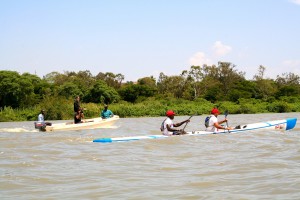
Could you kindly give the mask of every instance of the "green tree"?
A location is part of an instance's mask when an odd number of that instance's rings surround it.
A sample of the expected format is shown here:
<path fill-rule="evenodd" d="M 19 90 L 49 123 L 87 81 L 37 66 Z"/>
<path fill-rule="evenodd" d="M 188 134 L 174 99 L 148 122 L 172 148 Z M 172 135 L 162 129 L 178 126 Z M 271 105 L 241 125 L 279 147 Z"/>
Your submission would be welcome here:
<path fill-rule="evenodd" d="M 122 99 L 129 102 L 133 103 L 137 101 L 137 99 L 141 98 L 142 97 L 153 97 L 157 90 L 156 89 L 156 88 L 146 85 L 142 85 L 138 84 L 128 83 L 120 88 L 118 91 Z"/>
<path fill-rule="evenodd" d="M 187 88 L 185 77 L 181 76 L 169 76 L 169 77 L 161 73 L 157 84 L 159 94 L 171 94 L 173 97 L 178 98 L 182 98 L 186 88 Z"/>
<path fill-rule="evenodd" d="M 65 82 L 63 85 L 59 86 L 59 93 L 57 93 L 61 96 L 67 97 L 65 98 L 69 99 L 67 98 L 73 98 L 78 95 L 82 97 L 83 95 L 82 91 L 79 88 L 79 86 L 71 82 Z"/>
<path fill-rule="evenodd" d="M 189 71 L 185 70 L 182 72 L 181 76 L 185 77 L 187 86 L 187 88 L 189 88 L 191 89 L 188 89 L 190 94 L 193 93 L 192 98 L 192 99 L 196 99 L 197 98 L 202 94 L 204 93 L 204 89 L 202 86 L 201 82 L 203 81 L 204 77 L 203 69 L 199 66 L 191 66 L 190 70 Z"/>
<path fill-rule="evenodd" d="M 218 72 L 219 72 L 218 78 L 221 84 L 221 90 L 223 94 L 224 100 L 228 100 L 229 99 L 228 96 L 230 89 L 234 87 L 235 84 L 243 80 L 245 80 L 243 72 L 238 72 L 235 68 L 235 66 L 228 62 L 219 62 L 218 68 Z"/>
<path fill-rule="evenodd" d="M 282 96 L 296 96 L 300 95 L 300 77 L 297 75 L 293 73 L 285 73 L 281 75 L 283 76 L 277 76 L 276 81 L 275 81 L 278 87 L 278 92 L 277 90 L 276 97 L 278 98 Z"/>
<path fill-rule="evenodd" d="M 123 76 L 125 75 L 119 74 L 121 73 L 115 74 L 111 72 L 101 73 L 103 72 L 101 72 L 97 74 L 95 78 L 98 80 L 103 80 L 107 85 L 116 89 L 120 88 L 121 84 L 125 77 Z"/>
<path fill-rule="evenodd" d="M 154 77 L 152 76 L 148 77 L 145 77 L 138 79 L 137 83 L 140 85 L 146 85 L 153 88 L 156 88 L 156 81 Z"/>
<path fill-rule="evenodd" d="M 0 107 L 2 108 L 5 106 L 10 106 L 14 108 L 22 107 L 26 107 L 30 106 L 34 104 L 35 97 L 34 92 L 34 87 L 33 82 L 31 78 L 27 73 L 21 76 L 19 73 L 12 71 L 0 71 Z"/>
<path fill-rule="evenodd" d="M 86 96 L 85 99 L 86 102 L 103 103 L 107 103 L 105 104 L 117 102 L 120 100 L 120 96 L 119 95 L 115 89 L 107 85 L 104 81 L 98 80 L 91 89 Z"/>
<path fill-rule="evenodd" d="M 228 94 L 229 98 L 230 101 L 237 102 L 241 98 L 245 99 L 256 98 L 257 96 L 257 92 L 256 87 L 257 89 L 256 83 L 253 81 L 244 80 L 236 83 L 230 90 Z"/>
<path fill-rule="evenodd" d="M 260 65 L 258 70 L 258 74 L 254 75 L 254 80 L 255 78 L 258 93 L 257 98 L 259 98 L 265 100 L 266 100 L 275 94 L 277 90 L 277 88 L 274 81 L 271 79 L 264 79 L 264 76 L 266 69 L 267 68 L 261 65 Z"/>

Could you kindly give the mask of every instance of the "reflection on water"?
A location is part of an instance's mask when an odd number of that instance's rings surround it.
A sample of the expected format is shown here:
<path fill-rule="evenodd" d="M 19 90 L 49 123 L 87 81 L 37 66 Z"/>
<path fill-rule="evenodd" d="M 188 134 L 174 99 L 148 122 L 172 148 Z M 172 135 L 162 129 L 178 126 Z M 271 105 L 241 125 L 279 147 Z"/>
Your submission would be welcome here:
<path fill-rule="evenodd" d="M 300 138 L 299 113 L 286 113 L 282 114 L 228 115 L 229 125 L 233 126 L 243 124 L 294 117 L 299 118 L 295 130 L 285 132 L 279 131 L 267 131 L 247 132 L 239 134 L 206 135 L 200 136 L 177 136 L 169 138 L 104 144 L 91 142 L 94 138 L 147 135 L 160 134 L 159 129 L 163 117 L 155 118 L 141 118 L 121 119 L 117 121 L 114 127 L 91 130 L 46 133 L 34 131 L 33 122 L 0 123 L 0 163 L 1 167 L 0 192 L 1 199 L 65 199 L 196 199 L 298 199 L 300 195 Z M 204 116 L 197 116 L 192 118 L 185 130 L 189 131 L 204 129 Z M 183 116 L 176 116 L 174 121 L 178 122 L 187 118 Z"/>

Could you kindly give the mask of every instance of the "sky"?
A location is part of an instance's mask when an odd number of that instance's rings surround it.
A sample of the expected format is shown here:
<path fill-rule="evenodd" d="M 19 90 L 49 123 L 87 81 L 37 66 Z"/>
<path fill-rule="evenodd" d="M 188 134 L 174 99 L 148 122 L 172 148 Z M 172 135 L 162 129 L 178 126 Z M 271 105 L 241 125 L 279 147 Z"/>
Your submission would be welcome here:
<path fill-rule="evenodd" d="M 220 61 L 232 63 L 237 71 L 244 72 L 246 79 L 251 80 L 258 71 L 259 66 L 263 65 L 266 69 L 264 78 L 276 78 L 276 76 L 291 72 L 300 76 L 300 0 L 40 0 L 0 0 L 0 70 L 11 70 L 21 73 L 28 72 L 42 77 L 52 72 L 63 73 L 67 71 L 72 71 L 76 72 L 88 70 L 95 76 L 100 72 L 104 73 L 109 72 L 116 74 L 120 73 L 125 76 L 125 81 L 135 81 L 140 78 L 152 76 L 157 79 L 161 72 L 168 76 L 180 75 L 183 70 L 189 70 L 192 65 L 198 66 L 216 64 Z"/>

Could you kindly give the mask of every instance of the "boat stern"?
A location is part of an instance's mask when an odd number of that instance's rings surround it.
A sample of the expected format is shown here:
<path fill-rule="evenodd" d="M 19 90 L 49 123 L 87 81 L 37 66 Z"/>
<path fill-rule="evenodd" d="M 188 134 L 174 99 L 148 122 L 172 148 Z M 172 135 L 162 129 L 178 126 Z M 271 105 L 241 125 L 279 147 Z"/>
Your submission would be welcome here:
<path fill-rule="evenodd" d="M 290 130 L 294 128 L 296 124 L 297 120 L 297 118 L 289 118 L 287 119 L 286 130 Z"/>
<path fill-rule="evenodd" d="M 42 132 L 46 131 L 46 124 L 42 122 L 34 122 L 35 129 L 38 129 L 40 131 L 44 131 Z"/>

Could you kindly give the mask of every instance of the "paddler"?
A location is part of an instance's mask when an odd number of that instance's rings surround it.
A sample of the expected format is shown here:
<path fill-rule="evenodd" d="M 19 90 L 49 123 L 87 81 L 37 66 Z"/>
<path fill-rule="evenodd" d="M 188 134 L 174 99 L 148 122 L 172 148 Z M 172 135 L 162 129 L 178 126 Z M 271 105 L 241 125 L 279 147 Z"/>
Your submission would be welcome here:
<path fill-rule="evenodd" d="M 178 127 L 185 123 L 191 122 L 190 121 L 189 119 L 181 122 L 179 123 L 174 124 L 173 121 L 175 114 L 176 113 L 172 110 L 168 110 L 166 113 L 167 118 L 164 120 L 161 126 L 161 130 L 163 135 L 171 136 L 172 135 L 179 135 L 186 134 L 186 132 L 184 130 L 180 129 L 176 129 L 173 127 Z"/>
<path fill-rule="evenodd" d="M 206 131 L 215 132 L 219 130 L 220 129 L 228 130 L 232 130 L 234 128 L 230 127 L 226 127 L 219 125 L 225 122 L 228 122 L 227 118 L 223 119 L 225 120 L 218 121 L 218 119 L 217 118 L 220 113 L 218 109 L 217 108 L 213 108 L 211 111 L 211 116 L 209 117 L 208 126 L 207 125 Z"/>

